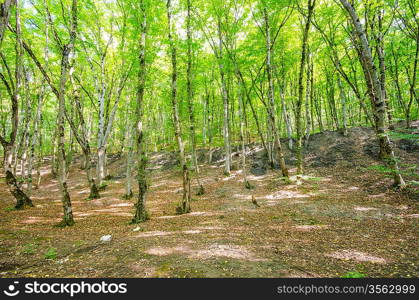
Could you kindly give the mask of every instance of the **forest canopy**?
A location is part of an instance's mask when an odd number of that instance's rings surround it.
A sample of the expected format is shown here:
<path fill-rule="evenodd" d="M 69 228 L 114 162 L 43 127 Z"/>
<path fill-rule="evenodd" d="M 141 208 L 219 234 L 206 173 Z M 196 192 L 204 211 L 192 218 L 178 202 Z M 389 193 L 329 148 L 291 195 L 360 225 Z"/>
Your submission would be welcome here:
<path fill-rule="evenodd" d="M 115 153 L 127 153 L 127 172 L 126 197 L 133 197 L 133 180 L 136 185 L 134 224 L 149 219 L 146 206 L 147 182 L 147 159 L 149 152 L 176 151 L 183 178 L 183 195 L 176 209 L 179 214 L 191 212 L 191 181 L 197 181 L 200 194 L 206 191 L 199 174 L 198 148 L 224 148 L 224 174 L 229 175 L 233 167 L 232 152 L 239 152 L 245 187 L 251 189 L 252 185 L 246 178 L 246 145 L 259 142 L 267 152 L 270 166 L 280 168 L 280 177 L 289 178 L 290 172 L 284 157 L 284 148 L 292 149 L 296 160 L 298 175 L 304 174 L 304 149 L 313 134 L 330 130 L 346 135 L 349 127 L 364 126 L 375 128 L 380 157 L 391 170 L 395 185 L 401 188 L 405 186 L 388 132 L 397 123 L 402 122 L 407 129 L 418 116 L 417 78 L 419 27 L 415 0 L 300 0 L 226 0 L 172 0 L 162 1 L 140 0 L 59 0 L 3 0 L 0 26 L 0 140 L 3 147 L 6 181 L 19 209 L 33 204 L 30 198 L 32 190 L 41 180 L 40 167 L 45 157 L 51 157 L 51 172 L 58 180 L 64 209 L 63 226 L 74 224 L 66 174 L 77 153 L 83 154 L 83 166 L 90 189 L 89 199 L 99 198 L 105 186 L 109 156 Z"/>

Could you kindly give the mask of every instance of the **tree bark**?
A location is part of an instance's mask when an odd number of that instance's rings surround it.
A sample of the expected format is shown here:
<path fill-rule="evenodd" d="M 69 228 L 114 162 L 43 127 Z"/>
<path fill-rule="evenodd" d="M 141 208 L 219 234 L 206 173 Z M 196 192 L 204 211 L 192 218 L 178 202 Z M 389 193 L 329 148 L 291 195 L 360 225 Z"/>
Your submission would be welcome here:
<path fill-rule="evenodd" d="M 268 14 L 266 7 L 264 7 L 264 17 L 265 27 L 266 64 L 266 69 L 268 80 L 268 103 L 267 107 L 269 118 L 270 128 L 272 129 L 272 133 L 274 140 L 274 145 L 276 153 L 276 158 L 280 166 L 283 177 L 289 177 L 288 169 L 286 166 L 281 144 L 280 139 L 279 130 L 277 126 L 276 113 L 275 99 L 274 92 L 274 85 L 272 72 L 271 57 L 271 53 L 272 45 L 270 35 L 270 30 Z"/>
<path fill-rule="evenodd" d="M 139 40 L 139 51 L 138 55 L 139 63 L 139 70 L 137 80 L 136 109 L 136 143 L 138 155 L 137 166 L 137 172 L 138 194 L 137 201 L 135 205 L 135 211 L 134 216 L 131 222 L 134 223 L 138 223 L 143 222 L 149 219 L 149 216 L 146 207 L 146 193 L 148 187 L 146 177 L 146 162 L 145 145 L 143 127 L 144 105 L 144 98 L 146 74 L 146 49 L 147 27 L 147 12 L 144 0 L 140 0 L 139 6 L 141 13 L 140 31 L 141 33 Z"/>
<path fill-rule="evenodd" d="M 196 174 L 197 181 L 198 185 L 198 190 L 197 194 L 200 195 L 204 194 L 204 188 L 200 181 L 200 173 L 197 159 L 196 148 L 195 120 L 194 115 L 193 100 L 194 94 L 192 84 L 192 76 L 193 78 L 192 69 L 192 42 L 191 19 L 191 0 L 187 0 L 187 55 L 187 98 L 189 118 L 190 131 L 192 148 L 192 161 Z"/>
<path fill-rule="evenodd" d="M 398 164 L 394 154 L 393 150 L 387 131 L 385 124 L 386 109 L 385 108 L 384 96 L 382 93 L 382 88 L 377 73 L 376 67 L 373 61 L 371 50 L 364 28 L 360 21 L 359 17 L 356 12 L 354 7 L 346 0 L 339 0 L 347 12 L 354 27 L 361 49 L 359 58 L 362 65 L 367 86 L 368 93 L 374 110 L 374 118 L 376 130 L 376 135 L 379 141 L 380 153 L 380 158 L 392 168 L 394 181 L 394 185 L 401 188 L 405 186 L 405 183 L 400 173 Z"/>
<path fill-rule="evenodd" d="M 183 174 L 183 196 L 181 201 L 177 207 L 175 211 L 179 214 L 189 213 L 191 211 L 190 202 L 190 184 L 189 171 L 187 166 L 186 161 L 184 150 L 184 145 L 182 140 L 182 136 L 180 123 L 179 116 L 179 110 L 177 100 L 177 61 L 176 47 L 173 35 L 172 34 L 172 13 L 171 0 L 167 0 L 168 35 L 170 52 L 172 68 L 171 94 L 172 106 L 172 110 L 174 126 L 174 132 L 177 142 L 179 150 L 179 159 Z"/>
<path fill-rule="evenodd" d="M 223 53 L 223 38 L 221 26 L 221 21 L 219 16 L 218 23 L 218 36 L 219 40 L 218 49 L 218 59 L 219 69 L 221 81 L 221 91 L 223 102 L 223 133 L 224 137 L 225 159 L 225 163 L 224 174 L 229 177 L 231 170 L 231 156 L 230 133 L 230 124 L 229 101 L 228 92 L 227 88 L 225 72 L 223 58 L 224 60 Z"/>
<path fill-rule="evenodd" d="M 59 90 L 59 103 L 57 120 L 58 134 L 58 176 L 60 188 L 62 195 L 63 213 L 63 220 L 57 226 L 72 226 L 74 223 L 72 207 L 67 185 L 67 168 L 65 148 L 65 106 L 66 84 L 70 67 L 69 62 L 69 57 L 74 48 L 74 45 L 77 33 L 77 0 L 72 0 L 71 13 L 72 20 L 70 32 L 70 38 L 68 43 L 62 46 L 61 71 Z"/>
<path fill-rule="evenodd" d="M 295 150 L 297 161 L 297 174 L 303 174 L 303 165 L 302 142 L 302 134 L 303 136 L 302 127 L 302 120 L 301 116 L 302 112 L 303 94 L 304 89 L 303 80 L 304 70 L 307 54 L 306 56 L 307 48 L 307 42 L 313 13 L 316 0 L 308 0 L 307 4 L 308 12 L 303 33 L 302 47 L 300 65 L 298 81 L 298 98 L 296 110 L 296 123 L 297 139 L 296 143 Z"/>
<path fill-rule="evenodd" d="M 339 75 L 337 77 L 339 89 L 340 91 L 340 95 L 342 110 L 342 132 L 345 137 L 347 134 L 347 114 L 346 101 L 346 97 L 344 89 Z"/>
<path fill-rule="evenodd" d="M 1 79 L 5 85 L 11 100 L 11 133 L 8 141 L 0 134 L 0 143 L 2 144 L 4 151 L 4 165 L 6 176 L 6 183 L 11 194 L 15 197 L 16 201 L 15 209 L 22 209 L 26 206 L 33 206 L 31 199 L 25 194 L 18 184 L 15 173 L 12 166 L 13 162 L 13 155 L 16 150 L 16 144 L 19 122 L 19 100 L 21 92 L 22 68 L 22 45 L 20 27 L 20 18 L 19 13 L 18 4 L 16 1 L 16 48 L 15 46 L 16 54 L 15 85 L 9 83 L 1 72 L 0 75 Z M 0 17 L 0 26 L 7 26 L 9 16 L 9 12 L 8 10 L 13 3 L 11 3 L 6 0 L 1 6 L 2 11 Z M 3 37 L 4 28 L 0 27 L 0 44 Z"/>
<path fill-rule="evenodd" d="M 15 6 L 15 0 L 4 0 L 3 3 L 0 4 L 0 49 L 4 38 L 4 34 L 7 27 L 9 21 L 10 11 L 10 10 L 14 4 Z"/>

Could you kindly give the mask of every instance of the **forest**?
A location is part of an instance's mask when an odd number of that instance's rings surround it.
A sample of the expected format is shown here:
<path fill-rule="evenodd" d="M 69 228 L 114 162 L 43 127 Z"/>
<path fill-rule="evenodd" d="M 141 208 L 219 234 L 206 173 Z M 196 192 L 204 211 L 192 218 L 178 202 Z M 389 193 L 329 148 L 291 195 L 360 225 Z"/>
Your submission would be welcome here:
<path fill-rule="evenodd" d="M 418 277 L 419 113 L 417 74 L 419 47 L 419 21 L 416 0 L 22 0 L 0 0 L 0 243 L 0 277 Z"/>

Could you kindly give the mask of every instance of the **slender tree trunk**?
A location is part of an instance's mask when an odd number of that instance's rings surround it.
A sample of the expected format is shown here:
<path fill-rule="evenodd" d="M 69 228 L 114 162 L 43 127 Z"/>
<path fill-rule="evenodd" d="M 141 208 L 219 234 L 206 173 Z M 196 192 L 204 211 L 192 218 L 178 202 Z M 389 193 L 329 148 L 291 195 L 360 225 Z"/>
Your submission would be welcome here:
<path fill-rule="evenodd" d="M 102 82 L 99 97 L 99 115 L 98 138 L 97 161 L 97 177 L 99 186 L 102 186 L 104 178 L 106 177 L 105 165 L 106 163 L 106 156 L 105 133 L 105 99 L 106 87 L 104 82 L 105 80 L 105 70 L 104 72 L 106 52 L 102 55 L 101 62 L 101 68 Z"/>
<path fill-rule="evenodd" d="M 310 68 L 310 54 L 309 50 L 307 54 L 307 58 L 306 71 L 307 71 L 306 78 L 306 90 L 305 109 L 306 129 L 305 136 L 304 141 L 305 139 L 305 146 L 307 147 L 309 140 L 311 128 L 311 124 L 312 120 L 310 117 L 310 110 L 311 112 L 310 105 L 310 98 L 312 86 L 310 84 L 311 73 Z"/>
<path fill-rule="evenodd" d="M 288 146 L 290 150 L 293 149 L 293 144 L 292 131 L 291 120 L 288 111 L 285 99 L 284 89 L 281 89 L 280 93 L 281 103 L 284 121 L 287 135 L 288 141 Z"/>
<path fill-rule="evenodd" d="M 26 206 L 34 207 L 33 206 L 31 199 L 24 193 L 20 187 L 12 170 L 12 161 L 13 145 L 9 144 L 7 145 L 3 145 L 5 158 L 5 162 L 6 184 L 8 185 L 10 193 L 15 197 L 16 201 L 15 209 L 22 209 Z"/>
<path fill-rule="evenodd" d="M 218 52 L 218 57 L 219 69 L 221 80 L 221 91 L 223 102 L 223 133 L 224 137 L 225 159 L 225 165 L 224 174 L 228 176 L 231 171 L 231 155 L 230 134 L 230 130 L 229 126 L 230 122 L 229 111 L 229 100 L 226 81 L 225 74 L 225 69 L 223 59 L 223 38 L 221 26 L 221 21 L 219 18 L 218 23 L 218 35 L 219 39 Z"/>
<path fill-rule="evenodd" d="M 242 152 L 242 169 L 243 181 L 246 188 L 249 189 L 252 187 L 248 180 L 247 181 L 246 160 L 246 150 L 245 141 L 244 130 L 245 126 L 244 115 L 244 107 L 243 90 L 241 81 L 239 76 L 237 76 L 238 82 L 238 97 L 239 107 L 240 129 L 240 137 Z"/>
<path fill-rule="evenodd" d="M 307 5 L 308 13 L 303 34 L 302 48 L 299 73 L 298 82 L 298 98 L 296 110 L 296 123 L 297 139 L 295 149 L 297 161 L 297 174 L 303 174 L 303 165 L 302 142 L 302 120 L 301 113 L 302 115 L 303 93 L 304 89 L 303 82 L 303 77 L 306 58 L 308 36 L 310 28 L 312 15 L 314 10 L 315 2 L 317 0 L 308 0 Z"/>
<path fill-rule="evenodd" d="M 353 6 L 346 0 L 339 0 L 349 15 L 361 47 L 360 56 L 359 58 L 361 62 L 366 80 L 368 93 L 373 107 L 376 132 L 377 137 L 379 141 L 380 153 L 380 157 L 392 168 L 395 186 L 404 187 L 405 183 L 400 173 L 398 164 L 394 154 L 392 146 L 390 142 L 385 124 L 385 117 L 386 112 L 384 98 L 382 90 L 375 65 L 373 61 L 371 50 L 365 31 Z"/>
<path fill-rule="evenodd" d="M 342 110 L 342 132 L 345 137 L 347 134 L 347 116 L 346 101 L 346 97 L 344 89 L 339 75 L 337 77 L 339 89 L 340 91 L 340 95 Z"/>
<path fill-rule="evenodd" d="M 138 194 L 137 201 L 135 205 L 135 213 L 131 223 L 138 223 L 143 222 L 149 219 L 149 216 L 146 207 L 146 194 L 148 186 L 146 176 L 146 162 L 145 145 L 143 128 L 144 108 L 144 98 L 146 74 L 146 49 L 147 27 L 147 12 L 144 0 L 140 0 L 139 6 L 142 18 L 140 25 L 139 51 L 138 55 L 139 63 L 139 70 L 137 79 L 136 110 L 136 143 L 138 155 L 137 164 L 137 172 Z"/>
<path fill-rule="evenodd" d="M 70 54 L 73 50 L 77 32 L 77 0 L 73 0 L 71 9 L 72 21 L 70 32 L 70 39 L 68 43 L 63 46 L 61 62 L 61 75 L 59 89 L 59 103 L 57 120 L 58 124 L 58 166 L 59 164 L 58 173 L 58 177 L 60 189 L 62 194 L 63 214 L 63 221 L 57 226 L 71 226 L 74 224 L 73 213 L 70 196 L 68 191 L 67 182 L 67 169 L 65 147 L 65 100 L 66 88 L 65 86 L 68 79 L 68 73 L 70 68 L 69 59 Z"/>
<path fill-rule="evenodd" d="M 319 126 L 320 132 L 323 132 L 324 130 L 323 126 L 322 113 L 321 97 L 319 96 L 317 90 L 314 94 L 314 101 L 317 118 L 317 119 Z"/>
<path fill-rule="evenodd" d="M 204 188 L 200 181 L 200 173 L 197 159 L 196 148 L 195 120 L 194 115 L 193 102 L 194 92 L 193 94 L 192 79 L 193 76 L 192 71 L 192 42 L 191 19 L 191 0 L 187 0 L 187 62 L 187 98 L 189 118 L 191 139 L 192 149 L 192 161 L 196 174 L 197 181 L 198 185 L 198 190 L 197 194 L 200 195 L 204 194 Z"/>
<path fill-rule="evenodd" d="M 90 188 L 90 192 L 88 200 L 96 199 L 100 198 L 99 190 L 96 184 L 93 174 L 93 158 L 87 131 L 86 124 L 83 113 L 82 105 L 80 100 L 80 96 L 77 88 L 73 90 L 74 95 L 72 100 L 75 105 L 75 110 L 79 120 L 79 124 L 77 125 L 73 122 L 73 117 L 68 115 L 65 110 L 65 115 L 70 126 L 71 132 L 82 150 L 84 159 L 83 162 L 86 173 L 87 181 Z M 70 74 L 70 79 L 72 84 L 74 85 L 73 78 Z M 81 132 L 78 131 L 78 127 L 80 127 Z"/>
<path fill-rule="evenodd" d="M 10 142 L 6 141 L 4 137 L 0 134 L 0 141 L 3 147 L 5 160 L 4 161 L 4 165 L 6 177 L 6 183 L 10 192 L 16 200 L 15 209 L 22 209 L 26 206 L 33 206 L 31 199 L 23 192 L 18 183 L 13 168 L 13 156 L 16 152 L 16 139 L 18 131 L 19 121 L 19 99 L 21 91 L 22 69 L 22 47 L 20 27 L 20 15 L 19 4 L 16 0 L 16 8 L 15 12 L 16 22 L 16 58 L 15 81 L 14 91 L 2 74 L 1 78 L 4 83 L 11 99 L 12 104 L 11 119 L 12 127 L 10 137 Z M 7 1 L 5 1 L 2 6 L 3 11 L 0 17 L 0 24 L 6 26 L 8 21 L 9 14 L 8 10 L 12 4 Z M 3 37 L 4 30 L 0 27 L 0 44 Z"/>
<path fill-rule="evenodd" d="M 42 108 L 42 104 L 46 95 L 46 88 L 47 82 L 43 77 L 42 84 L 39 96 L 39 100 L 40 106 L 39 105 L 38 124 L 38 128 L 37 126 L 38 132 L 37 131 L 38 137 L 34 137 L 37 141 L 38 145 L 38 153 L 36 156 L 37 161 L 36 164 L 37 181 L 35 187 L 38 189 L 41 183 L 42 176 L 41 175 L 41 168 L 43 160 L 43 141 L 42 136 L 43 138 L 42 131 L 43 127 Z M 49 30 L 48 26 L 45 26 L 45 46 L 44 50 L 45 60 L 45 65 L 48 66 L 49 58 Z M 47 22 L 49 18 L 45 17 L 45 21 Z"/>
<path fill-rule="evenodd" d="M 51 142 L 52 144 L 51 164 L 51 173 L 54 178 L 56 178 L 58 173 L 56 158 L 57 158 L 57 146 L 56 148 L 57 142 L 57 134 L 58 130 L 57 127 L 54 127 L 54 131 Z"/>
<path fill-rule="evenodd" d="M 15 5 L 15 0 L 4 0 L 3 3 L 0 4 L 0 9 L 1 13 L 0 14 L 0 49 L 2 44 L 4 36 L 4 33 L 7 27 L 9 21 L 10 11 L 13 5 Z"/>
<path fill-rule="evenodd" d="M 91 146 L 87 144 L 83 151 L 84 151 L 85 163 L 85 170 L 90 189 L 90 193 L 88 199 L 96 199 L 100 198 L 99 190 L 96 184 L 96 182 L 93 175 L 93 159 L 90 147 Z"/>
<path fill-rule="evenodd" d="M 383 39 L 383 11 L 379 8 L 378 17 L 378 35 L 376 43 L 376 47 L 378 56 L 379 64 L 380 81 L 381 93 L 383 97 L 386 108 L 388 123 L 390 129 L 394 128 L 393 122 L 393 118 L 389 99 L 386 90 L 386 70 L 385 57 Z"/>
<path fill-rule="evenodd" d="M 132 186 L 132 169 L 133 153 L 133 149 L 134 137 L 132 133 L 133 129 L 129 123 L 128 121 L 127 128 L 127 144 L 128 142 L 127 151 L 127 158 L 126 179 L 126 191 L 124 197 L 126 199 L 131 199 L 133 195 Z"/>
<path fill-rule="evenodd" d="M 272 45 L 270 35 L 270 31 L 269 20 L 267 10 L 264 6 L 265 35 L 266 41 L 266 69 L 268 80 L 268 86 L 269 84 L 268 93 L 268 106 L 267 106 L 270 124 L 270 125 L 274 139 L 274 143 L 276 154 L 276 158 L 278 162 L 284 177 L 288 177 L 289 176 L 287 167 L 286 166 L 279 135 L 279 129 L 277 128 L 276 111 L 274 91 L 274 85 L 272 72 L 271 57 L 271 53 Z"/>
<path fill-rule="evenodd" d="M 168 35 L 171 56 L 172 70 L 172 79 L 171 86 L 172 92 L 171 96 L 172 104 L 172 110 L 174 126 L 174 132 L 177 142 L 179 150 L 179 159 L 183 174 L 183 196 L 181 201 L 176 209 L 177 213 L 180 214 L 188 213 L 191 211 L 190 202 L 190 180 L 188 167 L 187 167 L 182 138 L 181 128 L 179 116 L 179 110 L 177 100 L 177 61 L 176 47 L 174 38 L 172 34 L 172 13 L 171 0 L 167 0 Z"/>
<path fill-rule="evenodd" d="M 40 94 L 38 97 L 38 102 L 37 109 L 34 121 L 33 128 L 32 138 L 30 140 L 30 149 L 28 163 L 28 172 L 27 189 L 28 195 L 30 195 L 32 191 L 33 183 L 33 178 L 32 174 L 33 170 L 33 166 L 35 158 L 35 147 L 38 142 L 40 122 L 41 117 L 42 105 L 42 97 Z"/>
<path fill-rule="evenodd" d="M 413 102 L 415 99 L 417 102 L 416 88 L 417 88 L 416 84 L 417 72 L 418 59 L 419 49 L 419 32 L 417 35 L 416 42 L 415 59 L 414 57 L 413 69 L 411 72 L 412 79 L 408 81 L 410 87 L 409 90 L 409 102 L 407 103 L 406 114 L 406 127 L 410 129 L 411 123 L 410 125 L 411 119 L 411 115 L 410 115 Z M 410 76 L 409 72 L 407 67 L 406 66 L 407 75 Z"/>

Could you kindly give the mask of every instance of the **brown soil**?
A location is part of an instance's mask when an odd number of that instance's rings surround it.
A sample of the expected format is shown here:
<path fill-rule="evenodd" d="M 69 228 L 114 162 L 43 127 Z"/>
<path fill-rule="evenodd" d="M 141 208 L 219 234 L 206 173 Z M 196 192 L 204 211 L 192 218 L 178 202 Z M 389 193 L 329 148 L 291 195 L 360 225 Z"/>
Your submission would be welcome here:
<path fill-rule="evenodd" d="M 152 219 L 139 225 L 128 225 L 133 213 L 134 200 L 123 200 L 125 179 L 118 176 L 124 173 L 124 160 L 116 158 L 110 166 L 114 179 L 108 181 L 106 190 L 101 193 L 102 198 L 88 201 L 89 190 L 82 170 L 74 163 L 69 176 L 69 184 L 76 224 L 67 228 L 57 228 L 52 226 L 60 221 L 62 210 L 57 182 L 50 176 L 48 164 L 44 166 L 42 186 L 31 195 L 36 207 L 18 211 L 8 211 L 15 204 L 5 185 L 3 178 L 0 182 L 0 277 L 273 277 L 339 277 L 355 270 L 371 277 L 418 277 L 418 235 L 417 174 L 418 152 L 398 148 L 397 153 L 402 158 L 403 168 L 409 187 L 402 192 L 391 189 L 391 178 L 372 167 L 381 164 L 367 150 L 374 146 L 374 139 L 368 130 L 353 129 L 348 137 L 342 137 L 333 132 L 313 137 L 313 144 L 308 147 L 306 176 L 300 181 L 284 182 L 277 170 L 268 170 L 267 174 L 248 178 L 255 187 L 252 191 L 244 188 L 240 170 L 233 171 L 230 177 L 225 177 L 219 164 L 201 164 L 202 180 L 206 193 L 201 196 L 194 196 L 191 214 L 175 216 L 175 207 L 181 195 L 181 172 L 175 167 L 169 167 L 160 154 L 153 154 L 150 160 L 150 190 L 147 197 L 147 203 Z M 45 259 L 45 252 L 54 247 L 58 256 L 54 259 Z M 112 234 L 111 242 L 101 243 L 100 236 Z M 255 207 L 251 200 L 253 195 L 260 207 Z"/>

